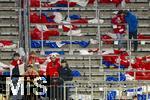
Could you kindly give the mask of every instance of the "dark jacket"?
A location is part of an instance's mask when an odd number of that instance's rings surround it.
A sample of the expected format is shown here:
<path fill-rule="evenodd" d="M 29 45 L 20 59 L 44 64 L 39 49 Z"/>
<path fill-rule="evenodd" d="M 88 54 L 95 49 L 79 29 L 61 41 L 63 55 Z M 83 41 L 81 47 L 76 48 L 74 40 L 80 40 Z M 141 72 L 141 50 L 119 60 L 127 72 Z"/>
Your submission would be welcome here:
<path fill-rule="evenodd" d="M 125 17 L 125 21 L 127 22 L 129 30 L 129 33 L 132 33 L 137 31 L 138 25 L 138 20 L 136 16 L 130 12 L 128 11 L 126 16 Z"/>
<path fill-rule="evenodd" d="M 71 69 L 67 66 L 65 67 L 61 67 L 59 71 L 60 78 L 61 78 L 65 81 L 71 81 L 72 79 L 73 78 Z"/>

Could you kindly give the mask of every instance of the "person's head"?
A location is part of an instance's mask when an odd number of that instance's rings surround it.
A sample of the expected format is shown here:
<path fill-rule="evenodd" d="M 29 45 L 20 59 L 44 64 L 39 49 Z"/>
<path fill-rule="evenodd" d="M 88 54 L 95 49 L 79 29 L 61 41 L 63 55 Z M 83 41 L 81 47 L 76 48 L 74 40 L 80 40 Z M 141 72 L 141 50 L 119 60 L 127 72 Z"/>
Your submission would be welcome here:
<path fill-rule="evenodd" d="M 27 70 L 30 71 L 32 70 L 33 66 L 33 64 L 32 66 L 31 64 L 27 66 Z"/>
<path fill-rule="evenodd" d="M 124 16 L 124 11 L 123 10 L 119 10 L 117 14 L 123 16 Z"/>
<path fill-rule="evenodd" d="M 127 92 L 125 91 L 123 91 L 122 94 L 122 96 L 127 96 Z"/>
<path fill-rule="evenodd" d="M 135 96 L 133 96 L 133 100 L 138 100 L 138 98 L 135 94 Z"/>
<path fill-rule="evenodd" d="M 66 60 L 62 60 L 61 62 L 61 66 L 64 67 L 68 67 L 68 64 Z"/>
<path fill-rule="evenodd" d="M 129 11 L 125 10 L 123 12 L 125 17 L 128 13 L 128 12 Z"/>
<path fill-rule="evenodd" d="M 36 53 L 33 51 L 31 51 L 30 54 L 31 57 L 36 57 Z"/>
<path fill-rule="evenodd" d="M 55 62 L 57 58 L 57 55 L 52 54 L 51 56 L 50 54 L 50 58 L 52 62 Z"/>
<path fill-rule="evenodd" d="M 18 53 L 14 53 L 13 58 L 14 60 L 18 60 L 20 58 L 20 54 Z"/>

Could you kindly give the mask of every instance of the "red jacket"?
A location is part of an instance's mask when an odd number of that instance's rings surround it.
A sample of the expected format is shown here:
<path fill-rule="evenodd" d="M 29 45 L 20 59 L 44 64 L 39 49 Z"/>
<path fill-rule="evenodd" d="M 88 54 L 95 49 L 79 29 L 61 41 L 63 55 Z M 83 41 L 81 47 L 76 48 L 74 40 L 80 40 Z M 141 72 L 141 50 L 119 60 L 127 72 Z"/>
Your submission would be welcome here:
<path fill-rule="evenodd" d="M 39 64 L 43 64 L 45 61 L 45 59 L 42 59 L 38 57 L 35 57 L 29 56 L 29 59 L 28 64 L 32 64 L 34 62 L 38 62 Z"/>
<path fill-rule="evenodd" d="M 11 65 L 15 66 L 15 67 L 20 65 L 23 64 L 22 60 L 20 59 L 18 60 L 13 60 L 11 61 Z"/>
<path fill-rule="evenodd" d="M 52 61 L 47 64 L 46 72 L 46 76 L 53 77 L 58 77 L 59 75 L 59 70 L 61 67 L 59 62 L 58 61 L 57 59 L 55 62 L 52 62 Z"/>
<path fill-rule="evenodd" d="M 125 25 L 122 24 L 125 24 L 125 18 L 119 15 L 117 15 L 113 17 L 111 21 L 111 22 L 113 25 L 113 29 L 114 33 L 118 34 L 122 34 L 125 33 L 126 29 Z"/>

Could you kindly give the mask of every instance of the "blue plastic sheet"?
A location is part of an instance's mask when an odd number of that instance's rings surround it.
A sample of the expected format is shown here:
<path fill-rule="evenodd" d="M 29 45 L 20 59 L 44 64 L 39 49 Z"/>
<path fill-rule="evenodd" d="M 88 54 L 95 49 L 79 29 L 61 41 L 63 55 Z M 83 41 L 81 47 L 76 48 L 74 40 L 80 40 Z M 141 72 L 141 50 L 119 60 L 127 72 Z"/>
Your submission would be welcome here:
<path fill-rule="evenodd" d="M 45 51 L 45 55 L 48 55 L 54 53 L 58 53 L 60 55 L 64 55 L 66 53 L 63 51 Z"/>
<path fill-rule="evenodd" d="M 86 48 L 88 45 L 89 47 L 90 41 L 75 41 L 71 43 L 74 44 L 79 44 L 81 47 Z"/>
<path fill-rule="evenodd" d="M 117 77 L 113 76 L 108 76 L 106 77 L 106 81 L 126 81 L 126 77 L 125 74 L 121 73 L 120 72 L 120 77 L 118 77 L 119 75 L 118 73 Z"/>
<path fill-rule="evenodd" d="M 72 76 L 75 77 L 80 77 L 81 75 L 81 73 L 77 70 L 73 70 L 72 72 Z"/>
<path fill-rule="evenodd" d="M 117 95 L 116 91 L 108 91 L 107 94 L 107 100 L 116 100 L 116 93 Z"/>
<path fill-rule="evenodd" d="M 110 66 L 114 66 L 114 68 L 117 68 L 124 69 L 125 67 L 121 65 L 119 66 L 115 64 L 111 64 L 110 62 L 104 60 L 103 59 L 102 64 L 106 66 L 106 68 L 110 68 Z"/>
<path fill-rule="evenodd" d="M 133 89 L 129 89 L 125 91 L 127 92 L 133 92 L 138 91 L 142 91 L 142 88 L 138 88 L 137 90 Z"/>
<path fill-rule="evenodd" d="M 61 41 L 60 44 L 64 44 L 67 45 L 72 43 L 73 44 L 79 45 L 83 48 L 86 48 L 88 45 L 89 47 L 90 41 L 72 41 L 74 42 L 66 41 Z M 52 48 L 59 48 L 57 44 L 55 43 L 57 42 L 49 41 L 43 41 L 43 46 L 44 46 Z M 40 40 L 32 40 L 31 43 L 31 48 L 41 48 L 42 43 L 41 42 Z"/>
<path fill-rule="evenodd" d="M 46 46 L 52 48 L 59 48 L 57 44 L 55 43 L 57 42 L 48 41 L 44 41 L 44 46 Z"/>
<path fill-rule="evenodd" d="M 42 47 L 41 41 L 31 41 L 31 48 L 41 48 L 41 45 Z"/>
<path fill-rule="evenodd" d="M 137 95 L 138 99 L 139 100 L 147 100 L 146 97 L 146 95 L 142 94 L 144 95 L 139 94 Z"/>
<path fill-rule="evenodd" d="M 108 69 L 110 66 L 112 64 L 107 61 L 104 61 L 103 59 L 102 64 L 105 65 Z"/>
<path fill-rule="evenodd" d="M 69 15 L 69 18 L 72 20 L 76 20 L 81 19 L 81 16 L 79 15 L 78 15 L 73 14 Z"/>

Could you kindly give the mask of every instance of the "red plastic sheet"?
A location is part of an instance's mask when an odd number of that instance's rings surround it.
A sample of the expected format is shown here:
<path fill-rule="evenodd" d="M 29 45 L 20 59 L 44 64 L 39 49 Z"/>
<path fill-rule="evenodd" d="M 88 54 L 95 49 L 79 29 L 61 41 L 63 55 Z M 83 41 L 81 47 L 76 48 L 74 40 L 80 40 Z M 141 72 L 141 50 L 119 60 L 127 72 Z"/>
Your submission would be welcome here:
<path fill-rule="evenodd" d="M 135 78 L 137 80 L 150 80 L 150 62 L 148 61 L 146 61 L 145 57 L 136 57 L 135 59 L 135 63 L 130 65 L 132 66 L 132 68 L 137 70 L 137 72 L 133 72 L 133 71 L 128 72 L 129 75 L 134 76 L 134 73 L 136 75 Z"/>
<path fill-rule="evenodd" d="M 43 32 L 43 40 L 49 40 L 49 37 L 52 36 L 59 36 L 60 32 L 59 34 L 59 31 L 54 29 L 55 30 L 50 30 Z M 31 39 L 34 40 L 41 40 L 42 38 L 42 32 L 40 31 L 36 28 L 31 32 Z"/>
<path fill-rule="evenodd" d="M 10 40 L 0 40 L 0 44 L 4 44 L 2 45 L 7 46 L 13 45 L 13 42 Z"/>
<path fill-rule="evenodd" d="M 36 13 L 31 13 L 30 16 L 30 23 L 40 23 L 41 22 L 40 19 L 39 15 Z"/>
<path fill-rule="evenodd" d="M 66 27 L 64 24 L 62 27 L 64 32 L 67 32 L 71 30 L 75 30 L 79 28 L 78 27 L 74 25 L 72 25 L 72 28 Z"/>
<path fill-rule="evenodd" d="M 150 39 L 150 36 L 148 34 L 147 36 L 140 33 L 138 36 L 138 39 Z"/>
<path fill-rule="evenodd" d="M 77 23 L 84 24 L 88 24 L 88 20 L 86 19 L 80 18 L 82 19 L 76 20 L 72 20 L 71 23 Z"/>
<path fill-rule="evenodd" d="M 40 0 L 30 0 L 30 6 L 33 7 L 40 7 Z"/>
<path fill-rule="evenodd" d="M 32 64 L 34 60 L 34 64 L 36 61 L 36 63 L 43 64 L 44 63 L 46 59 L 43 59 L 39 57 L 33 57 L 29 56 L 29 59 L 28 64 Z"/>
<path fill-rule="evenodd" d="M 100 3 L 106 3 L 107 4 L 112 3 L 116 4 L 117 7 L 123 0 L 99 0 Z M 125 0 L 126 3 L 130 2 L 130 0 Z"/>
<path fill-rule="evenodd" d="M 102 41 L 107 44 L 112 44 L 113 42 L 111 39 L 113 38 L 107 35 L 102 35 L 104 36 L 101 36 Z M 109 41 L 109 39 L 110 39 L 110 40 Z"/>

